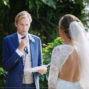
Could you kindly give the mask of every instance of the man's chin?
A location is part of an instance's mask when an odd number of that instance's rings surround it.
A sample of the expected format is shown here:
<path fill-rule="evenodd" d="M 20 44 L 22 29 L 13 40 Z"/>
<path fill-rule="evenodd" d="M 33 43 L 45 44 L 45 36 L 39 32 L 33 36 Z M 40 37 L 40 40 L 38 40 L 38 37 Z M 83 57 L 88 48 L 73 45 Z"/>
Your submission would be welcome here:
<path fill-rule="evenodd" d="M 23 36 L 27 35 L 29 33 L 22 33 Z"/>

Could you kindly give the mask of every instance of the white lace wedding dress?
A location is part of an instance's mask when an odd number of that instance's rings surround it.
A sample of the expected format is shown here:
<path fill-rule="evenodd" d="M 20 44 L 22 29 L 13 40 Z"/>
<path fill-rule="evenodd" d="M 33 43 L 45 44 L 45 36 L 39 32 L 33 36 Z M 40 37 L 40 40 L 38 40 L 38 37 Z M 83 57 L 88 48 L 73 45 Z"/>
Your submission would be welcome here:
<path fill-rule="evenodd" d="M 48 83 L 49 89 L 83 89 L 81 88 L 80 87 L 79 82 L 71 82 L 64 80 L 63 80 L 59 78 L 58 79 L 58 75 L 61 71 L 61 69 L 63 65 L 67 60 L 70 54 L 73 52 L 74 48 L 70 45 L 65 44 L 60 46 L 55 47 L 52 53 L 51 62 L 50 70 L 49 74 Z"/>

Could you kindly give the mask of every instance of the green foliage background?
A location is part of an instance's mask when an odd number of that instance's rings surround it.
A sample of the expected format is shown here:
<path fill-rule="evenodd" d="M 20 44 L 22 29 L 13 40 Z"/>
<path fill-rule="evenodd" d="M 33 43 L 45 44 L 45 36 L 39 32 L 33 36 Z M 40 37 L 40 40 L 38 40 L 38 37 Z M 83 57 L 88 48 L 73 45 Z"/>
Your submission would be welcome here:
<path fill-rule="evenodd" d="M 16 29 L 14 25 L 14 19 L 17 13 L 23 10 L 27 10 L 30 14 L 31 13 L 33 21 L 31 25 L 31 27 L 29 31 L 29 32 L 38 36 L 41 38 L 42 42 L 43 43 L 47 44 L 48 42 L 52 42 L 54 38 L 58 37 L 58 22 L 60 18 L 61 17 L 65 14 L 69 14 L 67 13 L 73 14 L 83 21 L 84 21 L 84 11 L 83 13 L 84 7 L 85 7 L 83 3 L 85 2 L 82 0 L 0 0 L 0 45 L 1 43 L 0 49 L 0 53 L 2 53 L 2 41 L 3 37 L 5 37 L 5 36 L 13 33 L 16 32 Z M 2 59 L 2 54 L 0 55 L 0 59 Z M 1 66 L 1 61 L 0 64 Z"/>
<path fill-rule="evenodd" d="M 86 23 L 84 16 L 85 16 L 84 12 L 85 4 L 83 3 L 88 2 L 89 4 L 89 1 L 87 0 L 0 0 L 0 45 L 1 43 L 0 50 L 0 65 L 2 68 L 2 43 L 3 37 L 4 37 L 17 31 L 14 25 L 14 19 L 17 13 L 23 10 L 25 10 L 31 13 L 33 21 L 30 28 L 29 33 L 35 34 L 36 35 L 40 37 L 42 41 L 43 45 L 43 54 L 44 64 L 46 64 L 50 63 L 51 54 L 54 47 L 56 47 L 58 45 L 63 44 L 63 43 L 60 38 L 58 32 L 58 22 L 61 17 L 66 14 L 72 14 L 78 17 L 82 22 Z M 40 83 L 41 88 L 44 87 L 48 87 L 47 82 L 48 78 L 49 66 L 48 69 L 48 73 L 43 76 L 40 75 Z M 2 81 L 5 81 L 6 79 L 6 74 L 7 74 L 3 69 L 3 72 L 1 67 L 0 76 L 0 80 L 2 75 L 3 77 Z M 5 82 L 3 82 L 2 84 L 4 87 Z"/>

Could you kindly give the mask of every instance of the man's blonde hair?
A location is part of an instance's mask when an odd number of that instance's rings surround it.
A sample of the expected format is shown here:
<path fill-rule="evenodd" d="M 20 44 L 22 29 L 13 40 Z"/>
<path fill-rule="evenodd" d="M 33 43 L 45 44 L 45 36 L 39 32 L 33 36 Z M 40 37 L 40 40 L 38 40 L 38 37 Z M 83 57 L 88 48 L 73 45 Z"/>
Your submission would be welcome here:
<path fill-rule="evenodd" d="M 15 18 L 15 25 L 20 19 L 24 18 L 28 18 L 30 23 L 32 22 L 32 19 L 31 14 L 30 14 L 26 11 L 22 11 L 18 13 Z"/>

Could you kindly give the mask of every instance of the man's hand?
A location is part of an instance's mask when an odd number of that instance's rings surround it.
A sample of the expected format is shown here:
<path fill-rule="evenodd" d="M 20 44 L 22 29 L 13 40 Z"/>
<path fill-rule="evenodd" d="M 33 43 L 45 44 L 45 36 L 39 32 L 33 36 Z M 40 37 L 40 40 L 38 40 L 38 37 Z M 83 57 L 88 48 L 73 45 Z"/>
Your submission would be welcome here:
<path fill-rule="evenodd" d="M 47 71 L 47 67 L 45 65 L 41 65 L 43 66 L 39 66 L 41 67 L 36 71 L 43 75 L 44 73 L 45 75 Z"/>
<path fill-rule="evenodd" d="M 25 39 L 22 39 L 20 44 L 18 48 L 20 51 L 23 51 L 26 46 L 27 46 L 28 42 L 29 42 L 27 38 L 23 38 Z"/>

